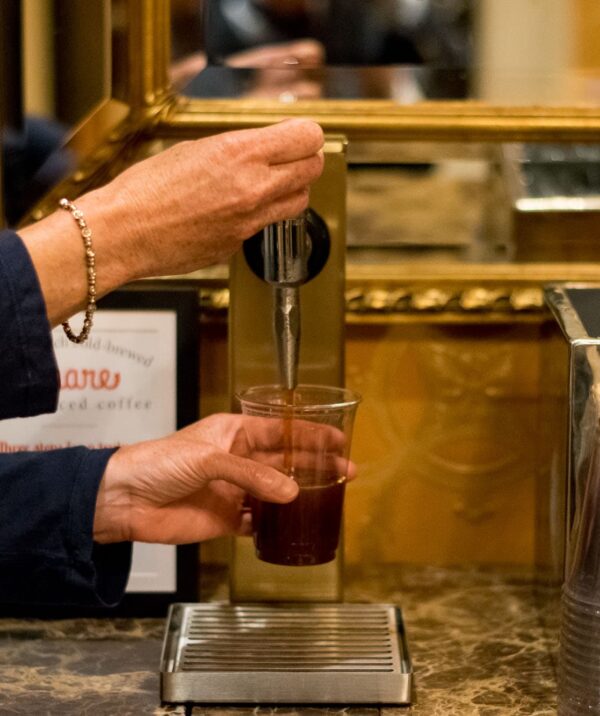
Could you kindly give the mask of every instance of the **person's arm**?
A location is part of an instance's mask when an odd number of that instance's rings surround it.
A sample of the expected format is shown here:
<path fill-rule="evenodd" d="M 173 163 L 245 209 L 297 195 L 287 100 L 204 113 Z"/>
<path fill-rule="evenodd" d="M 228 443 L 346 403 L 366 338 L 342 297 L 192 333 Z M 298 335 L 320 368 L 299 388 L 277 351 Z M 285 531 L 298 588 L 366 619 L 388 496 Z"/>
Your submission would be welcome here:
<path fill-rule="evenodd" d="M 93 527 L 98 489 L 105 472 L 106 465 L 114 450 L 90 450 L 81 447 L 43 452 L 0 453 L 0 603 L 71 604 L 97 606 L 116 604 L 122 596 L 128 576 L 131 551 L 131 544 L 100 546 L 93 541 Z M 0 332 L 2 336 L 0 351 L 0 417 L 25 417 L 55 410 L 58 394 L 58 374 L 44 302 L 30 257 L 20 238 L 14 232 L 4 231 L 0 233 Z"/>
<path fill-rule="evenodd" d="M 249 524 L 245 519 L 244 500 L 247 492 L 267 501 L 286 503 L 299 493 L 295 482 L 276 468 L 284 440 L 281 421 L 224 414 L 210 416 L 167 437 L 110 450 L 90 450 L 83 447 L 0 456 L 0 603 L 58 604 L 86 606 L 108 606 L 119 603 L 126 585 L 130 563 L 132 541 L 173 544 L 192 543 L 232 533 L 249 533 Z M 326 441 L 333 454 L 344 451 L 344 436 L 329 426 L 315 432 L 314 427 L 304 438 L 296 436 L 307 459 L 313 449 L 322 450 Z"/>
<path fill-rule="evenodd" d="M 120 602 L 128 579 L 132 539 L 178 542 L 199 540 L 233 531 L 241 526 L 243 497 L 245 487 L 266 498 L 285 502 L 295 495 L 295 486 L 284 476 L 251 460 L 228 454 L 240 431 L 240 415 L 206 420 L 165 439 L 117 449 L 89 450 L 85 446 L 44 452 L 0 453 L 0 604 L 54 604 L 88 606 L 109 606 Z M 58 392 L 57 373 L 43 300 L 28 253 L 16 233 L 0 232 L 0 329 L 6 337 L 0 355 L 0 404 L 4 417 L 28 415 L 53 409 Z"/>
<path fill-rule="evenodd" d="M 96 259 L 97 291 L 99 297 L 132 280 L 145 277 L 188 272 L 225 259 L 239 249 L 243 241 L 270 223 L 297 215 L 307 207 L 309 186 L 321 174 L 323 135 L 319 125 L 307 120 L 290 120 L 268 127 L 226 133 L 194 141 L 181 142 L 161 153 L 129 168 L 108 184 L 75 200 L 91 230 Z M 87 284 L 82 241 L 79 229 L 68 211 L 58 210 L 47 218 L 19 231 L 35 265 L 51 324 L 56 325 L 86 305 Z"/>
<path fill-rule="evenodd" d="M 151 275 L 188 271 L 230 256 L 244 240 L 266 224 L 301 212 L 308 202 L 308 184 L 321 173 L 322 130 L 310 122 L 294 121 L 259 130 L 249 130 L 181 144 L 124 172 L 108 185 L 76 200 L 93 232 L 99 297 L 129 280 Z M 84 448 L 0 456 L 0 602 L 22 602 L 103 605 L 117 602 L 123 593 L 129 569 L 130 543 L 137 533 L 124 527 L 124 507 L 129 525 L 139 510 L 131 511 L 131 487 L 125 466 L 134 454 L 138 475 L 153 468 L 157 445 L 146 443 L 113 451 L 97 451 Z M 22 238 L 9 231 L 0 237 L 0 269 L 7 281 L 0 281 L 0 331 L 7 337 L 0 349 L 0 417 L 24 416 L 54 410 L 59 386 L 47 320 L 54 326 L 84 305 L 87 291 L 81 236 L 70 214 L 59 212 L 19 232 Z M 215 490 L 198 485 L 199 515 L 198 535 L 230 532 L 240 520 L 240 496 L 246 488 L 275 501 L 289 501 L 296 491 L 287 478 L 274 469 L 244 462 L 211 445 L 192 445 L 192 464 L 196 478 L 218 479 L 214 469 L 228 468 L 222 482 L 236 487 Z M 172 463 L 170 450 L 162 463 L 164 479 L 177 491 L 181 475 L 168 471 Z M 146 508 L 159 498 L 160 486 L 149 485 L 151 492 L 141 497 Z"/>
<path fill-rule="evenodd" d="M 0 346 L 0 419 L 12 417 L 24 417 L 55 411 L 58 395 L 58 370 L 54 355 L 45 306 L 38 280 L 29 255 L 19 236 L 9 231 L 1 231 L 0 236 Z"/>
<path fill-rule="evenodd" d="M 94 541 L 92 528 L 98 489 L 113 449 L 90 450 L 81 446 L 45 452 L 26 452 L 0 455 L 0 604 L 74 605 L 100 607 L 117 605 L 123 595 L 128 577 L 131 558 L 131 544 L 127 542 L 109 545 L 100 545 Z"/>

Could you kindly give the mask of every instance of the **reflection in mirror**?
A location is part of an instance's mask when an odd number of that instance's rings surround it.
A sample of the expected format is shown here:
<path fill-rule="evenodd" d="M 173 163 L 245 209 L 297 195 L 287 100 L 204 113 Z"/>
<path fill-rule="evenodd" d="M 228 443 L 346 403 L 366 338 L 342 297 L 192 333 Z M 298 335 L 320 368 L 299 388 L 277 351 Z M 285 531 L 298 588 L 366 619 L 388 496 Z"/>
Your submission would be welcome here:
<path fill-rule="evenodd" d="M 419 98 L 420 88 L 405 71 L 398 80 L 391 71 L 378 68 L 406 65 L 422 67 L 419 76 L 429 96 L 462 97 L 467 92 L 465 67 L 470 66 L 471 44 L 471 14 L 469 0 L 447 0 L 443 3 L 426 0 L 373 0 L 367 3 L 348 0 L 189 0 L 175 0 L 173 7 L 173 80 L 188 94 L 203 96 L 278 96 L 285 91 L 288 98 L 341 97 L 388 97 L 392 91 L 412 100 Z"/>
<path fill-rule="evenodd" d="M 598 103 L 598 74 L 600 55 L 595 38 L 600 27 L 600 4 L 593 0 L 374 0 L 359 2 L 353 0 L 172 0 L 173 82 L 185 95 L 203 97 L 266 97 L 288 101 L 319 98 L 385 98 L 404 104 L 426 99 L 479 99 L 500 104 L 535 104 L 562 105 L 580 102 Z"/>
<path fill-rule="evenodd" d="M 396 145 L 395 151 L 384 145 L 375 153 L 372 146 L 367 162 L 359 156 L 348 167 L 348 258 L 351 263 L 387 264 L 391 262 L 448 264 L 459 263 L 596 262 L 598 253 L 595 239 L 597 223 L 600 217 L 600 146 L 588 144 L 442 144 L 411 143 Z"/>
<path fill-rule="evenodd" d="M 475 149 L 459 145 L 444 147 L 433 145 L 411 145 L 404 157 L 398 154 L 393 163 L 389 161 L 350 164 L 348 173 L 347 242 L 350 260 L 368 263 L 384 263 L 397 258 L 402 261 L 470 262 L 506 260 L 508 237 L 497 233 L 492 237 L 486 230 L 486 216 L 494 193 L 495 156 L 492 147 L 479 146 Z"/>
<path fill-rule="evenodd" d="M 110 97 L 110 1 L 94 0 L 84 3 L 74 0 L 23 0 L 23 3 L 3 2 L 0 16 L 4 46 L 9 49 L 13 60 L 10 67 L 3 67 L 4 85 L 12 87 L 11 95 L 1 99 L 10 107 L 2 131 L 3 202 L 6 224 L 15 226 L 24 214 L 52 187 L 73 169 L 72 158 L 62 148 L 72 131 L 101 101 Z"/>

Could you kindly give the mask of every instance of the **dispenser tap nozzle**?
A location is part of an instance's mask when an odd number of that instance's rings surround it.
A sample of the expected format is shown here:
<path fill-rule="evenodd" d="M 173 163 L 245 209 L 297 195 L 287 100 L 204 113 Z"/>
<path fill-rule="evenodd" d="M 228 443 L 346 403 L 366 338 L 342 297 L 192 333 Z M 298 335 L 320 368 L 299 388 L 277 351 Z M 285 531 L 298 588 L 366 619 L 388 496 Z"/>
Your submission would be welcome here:
<path fill-rule="evenodd" d="M 299 286 L 308 279 L 308 259 L 312 245 L 306 231 L 306 218 L 304 213 L 297 217 L 272 224 L 265 228 L 263 238 L 264 279 L 273 286 L 273 327 L 277 350 L 280 381 L 287 390 L 296 388 L 300 338 L 300 305 Z"/>

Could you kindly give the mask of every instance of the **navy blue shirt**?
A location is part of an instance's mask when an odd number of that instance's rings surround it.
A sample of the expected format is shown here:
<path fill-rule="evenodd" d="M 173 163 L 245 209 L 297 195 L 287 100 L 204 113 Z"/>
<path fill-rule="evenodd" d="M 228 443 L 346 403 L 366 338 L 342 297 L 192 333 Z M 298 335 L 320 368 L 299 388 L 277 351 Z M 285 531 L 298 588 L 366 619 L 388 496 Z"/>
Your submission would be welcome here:
<path fill-rule="evenodd" d="M 0 455 L 0 603 L 65 604 L 84 606 L 110 606 L 118 603 L 125 589 L 131 560 L 131 544 L 99 545 L 93 542 L 93 522 L 97 492 L 107 462 L 114 449 L 91 450 L 82 446 L 43 452 L 20 452 Z M 25 417 L 56 411 L 59 388 L 58 372 L 45 305 L 35 270 L 25 247 L 18 235 L 10 231 L 0 231 L 0 418 Z"/>

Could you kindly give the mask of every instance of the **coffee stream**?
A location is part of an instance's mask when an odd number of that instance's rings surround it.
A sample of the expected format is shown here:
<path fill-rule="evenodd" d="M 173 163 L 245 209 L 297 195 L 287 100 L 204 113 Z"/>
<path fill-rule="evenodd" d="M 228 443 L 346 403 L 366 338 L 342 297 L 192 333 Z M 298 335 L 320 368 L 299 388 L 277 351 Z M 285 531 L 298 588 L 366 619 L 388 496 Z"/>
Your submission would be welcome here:
<path fill-rule="evenodd" d="M 284 389 L 283 437 L 283 472 L 293 478 L 293 448 L 293 412 L 295 397 L 295 388 Z"/>

